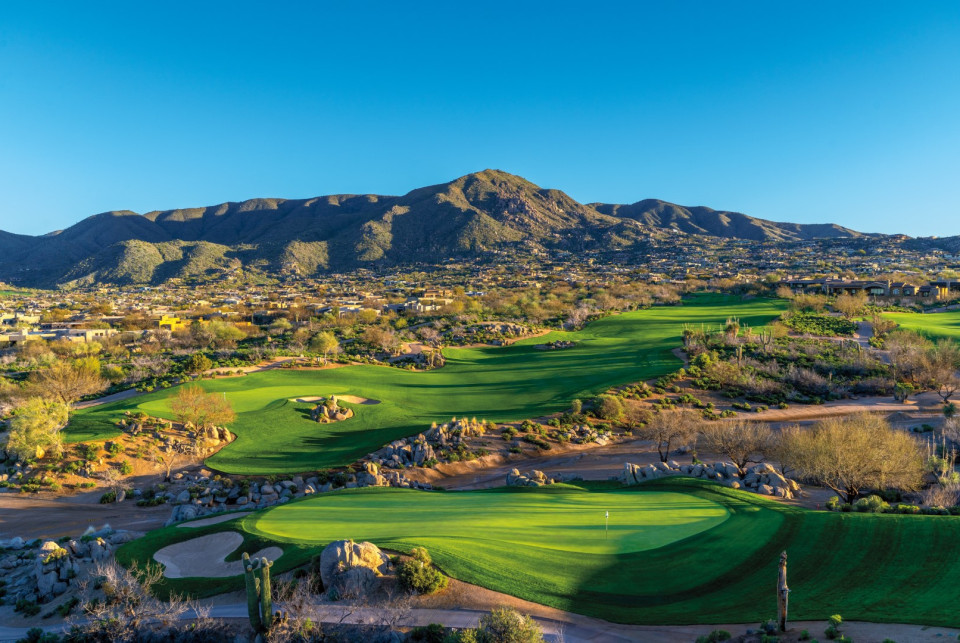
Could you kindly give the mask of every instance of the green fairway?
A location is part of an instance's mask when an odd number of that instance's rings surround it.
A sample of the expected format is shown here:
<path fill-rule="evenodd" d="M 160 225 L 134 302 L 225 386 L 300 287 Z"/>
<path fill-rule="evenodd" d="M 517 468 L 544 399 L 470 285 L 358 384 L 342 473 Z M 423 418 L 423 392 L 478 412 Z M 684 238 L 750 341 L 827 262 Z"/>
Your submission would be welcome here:
<path fill-rule="evenodd" d="M 918 313 L 885 313 L 884 316 L 896 322 L 900 328 L 917 331 L 933 339 L 942 338 L 947 338 L 960 341 L 960 310 L 952 310 L 950 311 L 924 314 Z"/>
<path fill-rule="evenodd" d="M 757 299 L 746 300 L 730 295 L 702 295 L 689 298 L 682 306 L 665 306 L 606 317 L 577 332 L 559 332 L 518 342 L 510 346 L 445 350 L 447 365 L 434 371 L 418 372 L 368 365 L 325 370 L 273 370 L 237 378 L 201 381 L 205 389 L 224 393 L 239 414 L 230 428 L 239 438 L 207 461 L 208 465 L 224 472 L 241 474 L 298 472 L 347 464 L 393 440 L 425 430 L 432 422 L 449 420 L 451 416 L 472 417 L 502 422 L 524 419 L 564 410 L 574 398 L 584 398 L 616 385 L 652 378 L 673 371 L 682 364 L 670 351 L 680 346 L 684 324 L 717 326 L 733 315 L 743 324 L 761 328 L 784 310 L 781 301 Z M 169 401 L 173 388 L 76 413 L 66 431 L 68 440 L 108 439 L 118 433 L 113 423 L 123 410 L 139 410 L 170 418 Z M 323 426 L 309 420 L 310 405 L 288 401 L 292 398 L 332 394 L 354 395 L 382 401 L 376 405 L 353 405 L 355 418 Z M 574 348 L 546 352 L 535 348 L 537 344 L 562 339 L 575 342 Z"/>
<path fill-rule="evenodd" d="M 147 561 L 159 547 L 208 533 L 240 531 L 247 541 L 233 556 L 274 543 L 285 550 L 276 567 L 278 573 L 305 562 L 329 541 L 347 538 L 371 541 L 387 549 L 405 551 L 425 545 L 440 568 L 455 578 L 543 604 L 616 622 L 658 624 L 757 622 L 775 616 L 776 602 L 774 591 L 779 553 L 788 551 L 792 618 L 818 620 L 839 612 L 849 620 L 955 625 L 956 576 L 960 573 L 960 517 L 816 512 L 785 506 L 764 497 L 693 479 L 667 478 L 627 489 L 608 482 L 464 492 L 428 492 L 375 488 L 333 492 L 271 508 L 232 521 L 194 530 L 166 528 L 123 547 L 117 557 L 126 564 Z M 185 579 L 165 582 L 167 590 L 206 593 L 231 590 L 243 581 L 234 579 Z M 610 510 L 609 539 L 604 539 L 603 512 Z"/>

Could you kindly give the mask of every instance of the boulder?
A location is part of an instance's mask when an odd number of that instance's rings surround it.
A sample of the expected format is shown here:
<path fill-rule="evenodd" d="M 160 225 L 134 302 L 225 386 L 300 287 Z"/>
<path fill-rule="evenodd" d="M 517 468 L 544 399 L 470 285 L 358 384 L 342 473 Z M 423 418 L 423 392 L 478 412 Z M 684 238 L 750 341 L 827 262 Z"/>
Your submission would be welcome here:
<path fill-rule="evenodd" d="M 56 542 L 48 540 L 42 543 L 39 550 L 42 555 L 48 555 L 52 553 L 57 552 L 60 548 Z"/>
<path fill-rule="evenodd" d="M 329 588 L 336 587 L 337 579 L 345 573 L 355 568 L 364 568 L 375 576 L 380 576 L 390 568 L 389 558 L 375 545 L 369 542 L 363 542 L 357 543 L 352 540 L 339 540 L 331 543 L 325 547 L 320 556 L 320 569 L 321 577 L 324 587 Z M 362 571 L 353 574 L 344 582 L 351 586 L 360 584 L 365 575 Z"/>
<path fill-rule="evenodd" d="M 774 495 L 775 492 L 773 487 L 765 484 L 761 484 L 763 485 L 759 485 L 757 492 L 761 494 L 768 495 Z"/>
<path fill-rule="evenodd" d="M 353 567 L 340 573 L 335 576 L 330 586 L 325 586 L 328 597 L 335 600 L 344 599 L 355 599 L 364 597 L 375 591 L 378 581 L 378 575 L 371 569 L 364 567 Z"/>
<path fill-rule="evenodd" d="M 767 475 L 776 473 L 776 469 L 768 463 L 762 463 L 757 465 L 750 469 L 751 472 L 760 475 Z"/>

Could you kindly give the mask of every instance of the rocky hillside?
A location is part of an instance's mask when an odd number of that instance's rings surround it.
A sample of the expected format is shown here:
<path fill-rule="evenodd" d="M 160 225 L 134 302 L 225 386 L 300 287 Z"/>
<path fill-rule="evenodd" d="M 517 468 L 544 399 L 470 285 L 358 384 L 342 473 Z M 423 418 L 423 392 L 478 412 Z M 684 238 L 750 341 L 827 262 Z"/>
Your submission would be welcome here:
<path fill-rule="evenodd" d="M 654 199 L 646 199 L 629 205 L 591 204 L 598 212 L 622 218 L 634 220 L 654 228 L 679 230 L 686 233 L 717 237 L 753 240 L 805 240 L 819 238 L 856 237 L 862 234 L 835 224 L 803 224 L 781 223 L 760 219 L 736 212 L 714 210 L 707 207 L 685 207 Z"/>
<path fill-rule="evenodd" d="M 172 278 L 213 277 L 241 270 L 255 273 L 312 275 L 325 271 L 439 260 L 512 247 L 582 249 L 629 247 L 669 231 L 729 238 L 786 240 L 862 235 L 838 226 L 785 224 L 702 207 L 688 208 L 650 199 L 630 205 L 581 204 L 561 191 L 541 188 L 520 177 L 496 170 L 485 170 L 443 184 L 416 189 L 403 196 L 336 195 L 300 200 L 256 199 L 207 207 L 151 212 L 142 215 L 125 210 L 96 214 L 62 231 L 38 237 L 0 232 L 0 280 L 23 286 L 48 287 L 101 283 L 124 284 L 157 284 Z"/>

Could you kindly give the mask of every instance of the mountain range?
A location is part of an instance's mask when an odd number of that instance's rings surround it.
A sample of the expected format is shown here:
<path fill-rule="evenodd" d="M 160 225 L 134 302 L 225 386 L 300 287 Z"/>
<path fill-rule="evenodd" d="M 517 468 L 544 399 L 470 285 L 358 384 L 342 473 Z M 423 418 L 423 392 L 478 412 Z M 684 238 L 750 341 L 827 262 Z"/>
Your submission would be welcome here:
<path fill-rule="evenodd" d="M 19 235 L 0 231 L 0 280 L 22 286 L 45 287 L 103 284 L 158 284 L 172 278 L 213 277 L 238 270 L 273 275 L 288 274 L 313 275 L 328 271 L 440 261 L 452 257 L 467 257 L 487 251 L 522 247 L 578 250 L 638 247 L 646 241 L 671 235 L 696 235 L 732 239 L 788 241 L 871 236 L 836 225 L 779 223 L 737 213 L 701 207 L 685 207 L 649 198 L 629 205 L 577 202 L 562 191 L 542 188 L 518 176 L 496 170 L 484 170 L 447 183 L 416 189 L 402 196 L 334 195 L 303 199 L 263 198 L 204 207 L 150 212 L 114 211 L 93 215 L 64 230 L 41 236 Z"/>

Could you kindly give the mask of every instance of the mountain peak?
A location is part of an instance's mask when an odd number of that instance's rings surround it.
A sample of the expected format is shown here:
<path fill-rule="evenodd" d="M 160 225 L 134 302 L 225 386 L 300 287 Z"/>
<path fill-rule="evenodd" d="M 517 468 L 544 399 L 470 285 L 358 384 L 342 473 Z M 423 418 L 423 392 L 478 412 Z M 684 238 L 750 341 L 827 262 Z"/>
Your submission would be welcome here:
<path fill-rule="evenodd" d="M 762 240 L 790 240 L 830 237 L 861 236 L 857 232 L 829 224 L 814 226 L 766 221 L 739 213 L 678 205 L 651 198 L 631 204 L 582 204 L 560 190 L 543 188 L 518 175 L 496 169 L 484 169 L 444 183 L 413 190 L 402 196 L 332 195 L 307 199 L 259 198 L 210 206 L 150 212 L 143 216 L 123 209 L 89 217 L 55 235 L 38 237 L 0 233 L 0 280 L 45 287 L 76 283 L 157 283 L 172 277 L 210 276 L 239 267 L 269 273 L 313 274 L 325 270 L 443 260 L 452 256 L 465 256 L 522 243 L 526 247 L 557 248 L 574 250 L 627 248 L 667 229 L 714 237 Z"/>

